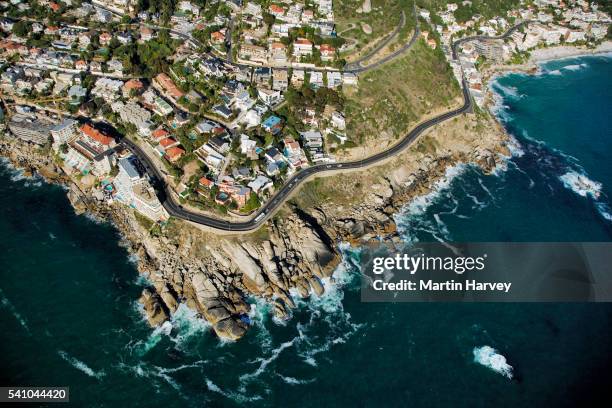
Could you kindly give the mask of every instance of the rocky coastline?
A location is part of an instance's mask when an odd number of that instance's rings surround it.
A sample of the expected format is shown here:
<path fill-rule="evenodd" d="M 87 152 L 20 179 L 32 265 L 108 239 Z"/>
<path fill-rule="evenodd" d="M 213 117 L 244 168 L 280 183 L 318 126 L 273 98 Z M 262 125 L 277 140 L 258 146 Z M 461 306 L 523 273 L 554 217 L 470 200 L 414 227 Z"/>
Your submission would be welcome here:
<path fill-rule="evenodd" d="M 330 177 L 331 184 L 336 178 L 355 179 L 366 176 L 372 181 L 361 187 L 360 195 L 353 191 L 354 201 L 343 205 L 327 202 L 301 207 L 298 200 L 288 203 L 261 229 L 248 235 L 225 236 L 203 231 L 186 222 L 175 219 L 155 233 L 145 227 L 132 210 L 117 203 L 110 205 L 92 188 L 69 176 L 48 151 L 22 142 L 10 136 L 0 137 L 0 153 L 27 174 L 39 174 L 48 181 L 66 185 L 68 198 L 78 214 L 86 212 L 113 223 L 126 239 L 129 251 L 138 257 L 138 270 L 151 284 L 143 290 L 140 300 L 150 325 L 157 326 L 168 320 L 182 302 L 209 322 L 218 336 L 233 341 L 245 335 L 249 327 L 248 314 L 251 306 L 245 300 L 250 297 L 262 298 L 271 305 L 277 319 L 288 319 L 295 304 L 292 297 L 321 296 L 324 292 L 323 280 L 330 279 L 341 260 L 337 247 L 340 242 L 348 242 L 356 246 L 381 241 L 393 244 L 401 242 L 392 216 L 416 196 L 427 193 L 448 168 L 459 163 L 475 163 L 488 173 L 500 165 L 509 152 L 505 146 L 507 137 L 500 125 L 491 118 L 478 119 L 473 115 L 465 115 L 430 130 L 422 137 L 440 140 L 432 152 L 412 148 L 378 170 Z M 483 119 L 486 124 L 484 133 L 474 131 Z"/>

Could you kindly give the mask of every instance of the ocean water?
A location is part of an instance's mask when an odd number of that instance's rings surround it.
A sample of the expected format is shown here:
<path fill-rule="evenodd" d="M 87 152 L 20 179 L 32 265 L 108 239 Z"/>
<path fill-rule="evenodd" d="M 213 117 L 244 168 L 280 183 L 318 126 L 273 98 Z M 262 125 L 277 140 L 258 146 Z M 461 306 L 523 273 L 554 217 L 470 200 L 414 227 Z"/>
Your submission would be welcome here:
<path fill-rule="evenodd" d="M 345 257 L 323 297 L 300 302 L 290 321 L 280 323 L 271 318 L 267 305 L 252 299 L 253 327 L 243 340 L 233 343 L 216 340 L 208 326 L 183 307 L 162 328 L 149 329 L 135 300 L 144 284 L 112 226 L 73 213 L 62 188 L 29 178 L 4 163 L 0 169 L 0 385 L 70 386 L 71 405 L 88 407 L 315 406 L 508 406 L 573 406 L 595 400 L 611 384 L 612 304 L 362 304 L 359 295 L 358 250 L 339 245 Z M 395 216 L 404 240 L 559 241 L 609 241 L 612 237 L 610 190 L 612 185 L 611 142 L 612 58 L 601 56 L 549 62 L 537 76 L 511 74 L 498 79 L 494 85 L 500 99 L 495 111 L 514 138 L 513 156 L 491 176 L 468 164 L 449 169 L 445 180 L 438 183 L 434 192 L 416 200 Z"/>

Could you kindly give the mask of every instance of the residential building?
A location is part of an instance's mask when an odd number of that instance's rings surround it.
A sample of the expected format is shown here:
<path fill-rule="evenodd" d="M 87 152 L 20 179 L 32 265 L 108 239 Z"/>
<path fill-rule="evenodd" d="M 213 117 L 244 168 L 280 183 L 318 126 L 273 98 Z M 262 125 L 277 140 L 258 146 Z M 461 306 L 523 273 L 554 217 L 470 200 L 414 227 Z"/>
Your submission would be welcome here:
<path fill-rule="evenodd" d="M 160 73 L 154 78 L 153 83 L 162 93 L 177 102 L 184 94 L 175 84 L 165 73 Z"/>
<path fill-rule="evenodd" d="M 271 106 L 281 101 L 282 97 L 280 91 L 263 88 L 258 88 L 257 90 L 259 99 L 264 103 L 269 106 Z"/>
<path fill-rule="evenodd" d="M 298 58 L 311 55 L 313 50 L 313 43 L 305 38 L 298 38 L 293 45 L 293 55 Z"/>
<path fill-rule="evenodd" d="M 52 138 L 52 147 L 55 152 L 59 151 L 60 146 L 68 143 L 74 138 L 78 135 L 78 124 L 76 120 L 70 119 L 65 119 L 59 124 L 50 129 L 50 133 Z"/>
<path fill-rule="evenodd" d="M 273 72 L 273 84 L 272 88 L 275 90 L 280 91 L 285 91 L 288 87 L 288 72 L 285 70 L 281 70 L 275 69 Z"/>
<path fill-rule="evenodd" d="M 43 122 L 43 121 L 30 116 L 19 114 L 17 114 L 12 116 L 12 117 L 8 124 L 8 127 L 14 136 L 24 141 L 41 145 L 43 145 L 48 142 L 50 136 L 50 132 L 53 127 L 53 123 Z"/>
<path fill-rule="evenodd" d="M 263 47 L 250 44 L 242 44 L 239 51 L 239 57 L 242 59 L 249 60 L 255 62 L 267 63 L 267 50 Z"/>

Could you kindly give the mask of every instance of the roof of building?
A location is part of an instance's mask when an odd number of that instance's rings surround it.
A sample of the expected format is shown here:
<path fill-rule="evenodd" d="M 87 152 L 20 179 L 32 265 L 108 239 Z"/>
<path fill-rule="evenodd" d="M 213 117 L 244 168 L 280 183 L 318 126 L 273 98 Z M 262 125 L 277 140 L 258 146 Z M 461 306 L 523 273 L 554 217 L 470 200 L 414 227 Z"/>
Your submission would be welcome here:
<path fill-rule="evenodd" d="M 159 144 L 165 148 L 177 144 L 177 142 L 174 138 L 170 137 L 160 140 Z"/>
<path fill-rule="evenodd" d="M 154 139 L 161 139 L 169 135 L 169 132 L 162 128 L 157 128 L 159 129 L 154 130 L 151 135 Z"/>
<path fill-rule="evenodd" d="M 161 73 L 155 77 L 156 81 L 173 97 L 177 99 L 184 95 L 184 93 L 178 89 L 178 88 L 168 75 L 164 74 L 165 73 Z"/>
<path fill-rule="evenodd" d="M 167 157 L 171 160 L 175 159 L 183 155 L 185 152 L 182 148 L 175 146 L 176 147 L 171 147 L 166 150 L 165 153 Z"/>
<path fill-rule="evenodd" d="M 215 183 L 211 180 L 205 177 L 203 177 L 199 179 L 199 184 L 205 187 L 207 187 L 209 188 L 213 186 L 214 184 Z"/>
<path fill-rule="evenodd" d="M 124 84 L 124 88 L 127 89 L 131 90 L 132 89 L 139 89 L 143 88 L 143 83 L 140 81 L 136 79 L 130 79 Z"/>
<path fill-rule="evenodd" d="M 119 160 L 119 166 L 123 168 L 130 178 L 139 178 L 140 174 L 136 167 L 135 167 L 133 162 L 133 158 L 131 156 L 129 157 L 123 158 Z"/>
<path fill-rule="evenodd" d="M 113 142 L 113 138 L 104 134 L 100 131 L 88 124 L 84 124 L 80 129 L 82 132 L 90 138 L 104 145 L 109 145 Z"/>

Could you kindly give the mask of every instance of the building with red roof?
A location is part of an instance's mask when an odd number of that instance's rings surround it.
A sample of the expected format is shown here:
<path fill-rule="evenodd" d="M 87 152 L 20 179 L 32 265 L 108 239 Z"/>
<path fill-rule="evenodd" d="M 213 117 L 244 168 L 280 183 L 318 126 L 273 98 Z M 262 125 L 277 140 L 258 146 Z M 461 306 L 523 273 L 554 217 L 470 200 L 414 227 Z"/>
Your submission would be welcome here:
<path fill-rule="evenodd" d="M 114 139 L 100 131 L 88 124 L 83 124 L 80 129 L 83 135 L 89 138 L 90 140 L 108 148 L 112 147 L 116 144 Z"/>
<path fill-rule="evenodd" d="M 128 97 L 131 96 L 132 91 L 135 91 L 137 94 L 142 92 L 144 88 L 143 84 L 140 80 L 136 79 L 131 79 L 126 82 L 125 83 L 122 88 L 122 92 L 124 97 Z"/>
<path fill-rule="evenodd" d="M 273 4 L 272 3 L 269 7 L 269 13 L 275 16 L 276 17 L 280 17 L 284 16 L 285 12 L 285 8 L 281 6 Z"/>
<path fill-rule="evenodd" d="M 171 137 L 166 137 L 168 138 L 161 139 L 159 143 L 163 148 L 167 150 L 169 148 L 173 146 L 177 146 L 179 143 L 175 139 Z"/>
<path fill-rule="evenodd" d="M 170 162 L 174 162 L 181 158 L 185 152 L 182 148 L 175 146 L 167 149 L 166 148 L 165 154 L 165 156 Z"/>
<path fill-rule="evenodd" d="M 164 73 L 161 73 L 155 77 L 153 82 L 166 94 L 170 97 L 176 100 L 180 99 L 184 94 L 176 85 L 169 76 Z"/>
<path fill-rule="evenodd" d="M 214 186 L 214 181 L 211 180 L 205 177 L 203 177 L 199 179 L 199 184 L 202 186 L 210 189 L 211 188 Z"/>
<path fill-rule="evenodd" d="M 158 128 L 152 132 L 151 136 L 154 140 L 158 141 L 165 138 L 169 135 L 169 132 L 162 128 Z"/>

